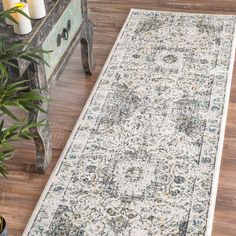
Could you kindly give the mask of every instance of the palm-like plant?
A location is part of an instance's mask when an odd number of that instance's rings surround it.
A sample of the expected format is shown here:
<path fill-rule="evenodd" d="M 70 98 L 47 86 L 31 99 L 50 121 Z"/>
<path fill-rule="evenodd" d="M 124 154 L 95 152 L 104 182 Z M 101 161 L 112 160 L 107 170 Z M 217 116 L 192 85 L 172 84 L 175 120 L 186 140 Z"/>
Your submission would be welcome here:
<path fill-rule="evenodd" d="M 46 63 L 41 55 L 46 52 L 36 48 L 28 48 L 26 44 L 20 43 L 14 43 L 10 45 L 6 45 L 5 40 L 0 37 L 0 176 L 7 176 L 7 171 L 5 163 L 6 160 L 12 157 L 14 150 L 11 145 L 11 142 L 20 139 L 31 139 L 32 137 L 30 130 L 31 128 L 43 125 L 43 121 L 38 123 L 33 123 L 30 121 L 23 121 L 13 112 L 11 108 L 17 108 L 29 112 L 36 112 L 39 110 L 44 112 L 36 103 L 46 98 L 41 96 L 39 90 L 30 90 L 26 80 L 22 81 L 13 82 L 8 72 L 9 67 L 16 67 L 14 60 L 21 59 L 36 63 L 39 61 Z M 28 17 L 26 14 L 16 7 L 14 7 L 6 11 L 0 12 L 0 24 L 4 23 L 6 18 L 16 23 L 17 23 L 11 15 L 13 12 L 18 12 Z M 0 215 L 0 234 L 6 229 L 6 223 L 3 217 Z M 4 120 L 7 117 L 13 121 L 13 124 L 6 126 Z"/>
<path fill-rule="evenodd" d="M 17 59 L 21 59 L 36 63 L 39 61 L 46 63 L 41 55 L 46 52 L 37 48 L 28 48 L 26 44 L 19 42 L 7 46 L 4 39 L 0 38 L 0 176 L 7 176 L 7 171 L 5 161 L 11 157 L 12 157 L 14 151 L 10 143 L 13 141 L 20 139 L 31 139 L 32 137 L 30 130 L 31 128 L 44 125 L 43 121 L 38 123 L 33 123 L 29 121 L 22 121 L 12 110 L 13 107 L 29 112 L 36 112 L 39 110 L 43 111 L 36 103 L 44 99 L 40 94 L 40 90 L 33 90 L 29 91 L 29 87 L 26 80 L 22 81 L 13 82 L 8 72 L 8 67 L 16 67 L 14 61 Z M 16 7 L 14 7 L 6 11 L 0 12 L 0 24 L 4 24 L 6 17 L 16 23 L 11 14 L 15 12 L 19 12 L 27 17 L 23 12 Z M 4 120 L 7 116 L 9 118 L 14 122 L 11 126 L 6 126 Z"/>

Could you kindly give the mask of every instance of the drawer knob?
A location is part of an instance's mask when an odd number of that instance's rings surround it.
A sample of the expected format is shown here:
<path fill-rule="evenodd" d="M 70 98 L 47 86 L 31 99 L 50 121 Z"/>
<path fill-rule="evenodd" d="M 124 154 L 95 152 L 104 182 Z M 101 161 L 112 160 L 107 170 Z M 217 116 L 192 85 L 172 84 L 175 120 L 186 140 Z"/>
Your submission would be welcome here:
<path fill-rule="evenodd" d="M 71 22 L 70 18 L 67 22 L 67 30 L 70 31 L 71 27 Z"/>
<path fill-rule="evenodd" d="M 63 28 L 63 30 L 62 35 L 63 39 L 68 40 L 69 36 L 69 32 L 67 28 Z"/>
<path fill-rule="evenodd" d="M 57 37 L 57 46 L 59 47 L 61 44 L 62 38 L 61 34 L 58 34 Z"/>
<path fill-rule="evenodd" d="M 62 39 L 67 40 L 68 40 L 69 36 L 69 32 L 71 28 L 71 22 L 70 18 L 67 22 L 66 29 L 64 26 L 62 33 L 63 34 L 58 34 L 57 37 L 57 46 L 59 47 L 61 45 Z"/>

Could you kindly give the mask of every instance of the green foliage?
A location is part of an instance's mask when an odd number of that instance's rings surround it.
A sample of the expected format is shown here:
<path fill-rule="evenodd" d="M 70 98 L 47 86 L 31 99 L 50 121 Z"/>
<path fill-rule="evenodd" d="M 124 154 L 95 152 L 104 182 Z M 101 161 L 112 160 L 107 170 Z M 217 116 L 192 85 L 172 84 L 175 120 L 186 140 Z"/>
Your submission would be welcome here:
<path fill-rule="evenodd" d="M 38 110 L 43 111 L 39 106 L 35 104 L 35 101 L 41 101 L 45 98 L 39 95 L 39 91 L 35 90 L 27 91 L 28 87 L 28 86 L 25 85 L 27 81 L 23 81 L 15 82 L 10 84 L 8 83 L 8 79 L 0 79 L 0 115 L 4 115 L 4 114 L 16 121 L 20 121 L 19 120 L 16 116 L 10 109 L 12 107 L 16 107 L 24 110 L 28 112 Z"/>
<path fill-rule="evenodd" d="M 43 53 L 48 53 L 48 52 L 38 48 L 27 48 L 28 45 L 25 43 L 20 43 L 22 42 L 12 44 L 10 45 L 6 45 L 3 39 L 0 39 L 0 65 L 0 74 L 6 75 L 6 66 L 9 66 L 16 67 L 15 63 L 13 62 L 17 59 L 23 59 L 32 62 L 37 62 L 38 59 L 49 66 L 42 56 Z"/>
<path fill-rule="evenodd" d="M 6 165 L 5 167 L 4 161 L 12 157 L 12 155 L 14 151 L 11 146 L 10 143 L 11 141 L 15 141 L 19 139 L 30 139 L 32 138 L 32 134 L 30 132 L 30 128 L 36 128 L 34 127 L 44 126 L 43 121 L 38 123 L 32 123 L 28 122 L 28 123 L 23 122 L 19 122 L 12 125 L 10 127 L 4 128 L 4 120 L 2 120 L 0 124 L 0 141 L 1 139 L 0 146 L 0 151 L 1 149 L 0 156 L 0 173 L 4 176 L 8 175 L 7 174 Z"/>
<path fill-rule="evenodd" d="M 20 43 L 7 44 L 3 38 L 0 38 L 0 176 L 7 176 L 7 171 L 5 161 L 12 157 L 14 153 L 14 150 L 11 145 L 11 142 L 21 139 L 31 139 L 32 135 L 29 129 L 44 125 L 44 121 L 37 123 L 33 123 L 27 120 L 23 121 L 16 115 L 12 108 L 16 108 L 28 112 L 35 112 L 40 111 L 45 112 L 39 105 L 45 98 L 40 95 L 40 91 L 36 89 L 30 91 L 29 88 L 28 81 L 12 81 L 8 72 L 9 67 L 13 67 L 16 68 L 16 60 L 26 60 L 30 62 L 38 63 L 39 61 L 47 64 L 43 58 L 43 53 L 49 53 L 38 48 L 31 48 L 26 44 L 19 42 Z M 10 15 L 15 12 L 17 12 L 26 15 L 16 7 L 0 13 L 0 23 L 3 24 L 7 18 L 15 22 L 14 18 Z M 6 126 L 4 120 L 6 118 L 12 120 L 13 124 Z"/>

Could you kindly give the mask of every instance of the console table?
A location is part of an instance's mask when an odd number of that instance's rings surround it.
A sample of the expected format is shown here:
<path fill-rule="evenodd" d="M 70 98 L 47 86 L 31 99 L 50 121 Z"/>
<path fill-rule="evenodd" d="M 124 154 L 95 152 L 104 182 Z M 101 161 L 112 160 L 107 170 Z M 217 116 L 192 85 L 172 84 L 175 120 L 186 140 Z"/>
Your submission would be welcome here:
<path fill-rule="evenodd" d="M 87 74 L 91 74 L 94 66 L 94 62 L 92 54 L 93 34 L 92 24 L 87 15 L 87 0 L 45 0 L 47 15 L 46 17 L 40 20 L 33 20 L 32 23 L 33 29 L 31 33 L 23 36 L 15 35 L 11 26 L 0 26 L 0 36 L 7 38 L 9 42 L 21 41 L 28 42 L 28 47 L 40 47 L 45 50 L 53 52 L 44 55 L 45 59 L 50 65 L 50 67 L 43 64 L 30 63 L 23 60 L 18 60 L 17 62 L 19 70 L 11 70 L 12 77 L 19 78 L 29 79 L 30 89 L 42 89 L 42 95 L 48 97 L 52 86 L 55 80 L 59 77 L 77 44 L 80 42 L 82 55 L 82 62 L 84 70 Z M 44 172 L 51 160 L 52 155 L 51 136 L 49 127 L 47 121 L 47 125 L 42 127 L 34 128 L 30 131 L 34 134 L 34 138 L 36 149 L 36 161 L 35 166 L 37 171 Z M 48 121 L 48 115 L 46 113 L 40 112 L 29 114 L 29 119 L 35 122 L 38 121 L 44 120 Z M 48 109 L 48 102 L 41 102 L 38 105 L 47 111 Z"/>

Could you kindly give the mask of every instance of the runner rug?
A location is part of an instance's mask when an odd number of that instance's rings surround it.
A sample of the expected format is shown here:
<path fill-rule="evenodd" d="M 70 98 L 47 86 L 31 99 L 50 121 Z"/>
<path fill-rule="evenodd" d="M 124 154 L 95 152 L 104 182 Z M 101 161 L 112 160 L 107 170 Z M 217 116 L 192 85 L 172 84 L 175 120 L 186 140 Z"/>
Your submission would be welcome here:
<path fill-rule="evenodd" d="M 235 16 L 226 16 L 135 10 L 131 11 L 79 120 L 26 228 L 24 235 L 113 236 L 210 235 L 212 227 L 226 120 L 234 60 L 234 49 Z"/>

